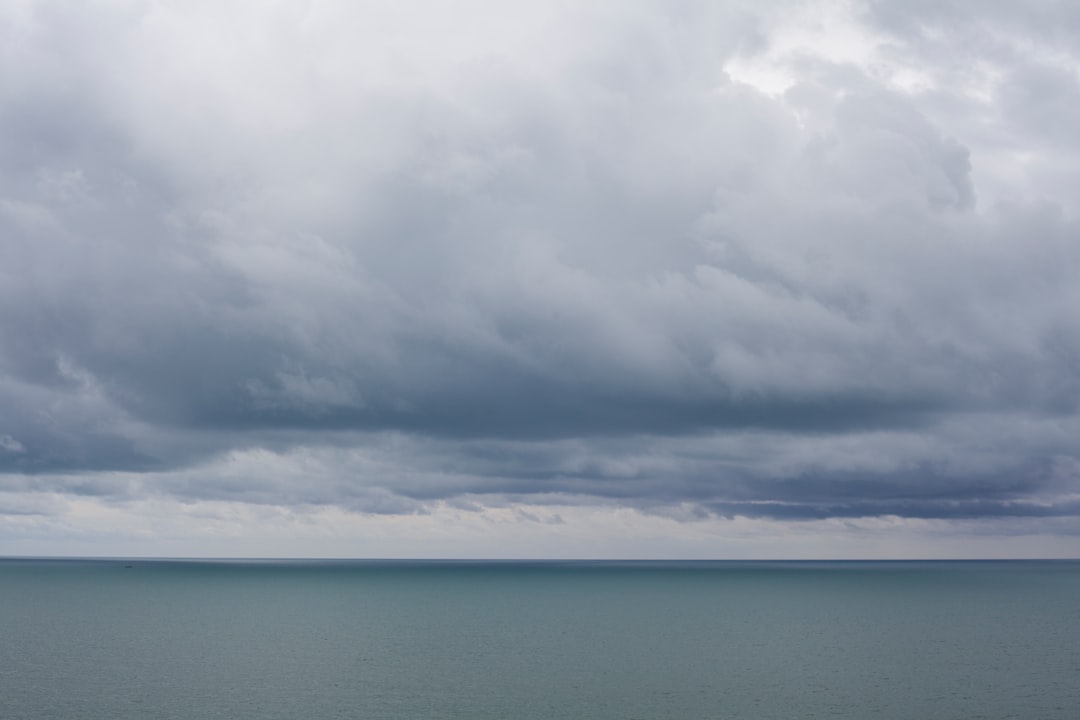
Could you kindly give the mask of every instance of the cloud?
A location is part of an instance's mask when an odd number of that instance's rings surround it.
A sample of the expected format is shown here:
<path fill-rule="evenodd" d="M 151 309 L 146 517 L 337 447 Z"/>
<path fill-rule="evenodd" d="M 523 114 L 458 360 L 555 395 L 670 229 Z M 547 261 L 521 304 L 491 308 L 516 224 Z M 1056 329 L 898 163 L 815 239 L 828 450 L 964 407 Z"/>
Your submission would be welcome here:
<path fill-rule="evenodd" d="M 1075 12 L 1052 2 L 1020 19 L 1008 4 L 994 4 L 974 24 L 943 5 L 822 4 L 834 23 L 813 29 L 814 4 L 792 3 L 790 12 L 761 12 L 740 4 L 603 3 L 510 10 L 483 2 L 450 11 L 436 2 L 404 11 L 355 3 L 266 4 L 13 6 L 0 14 L 0 367 L 0 487 L 13 494 L 105 497 L 128 503 L 157 498 L 409 515 L 452 503 L 490 507 L 532 499 L 567 506 L 606 503 L 646 513 L 786 519 L 1066 517 L 1078 514 L 1080 339 L 1074 116 L 1079 110 Z M 833 42 L 816 52 L 807 37 Z"/>

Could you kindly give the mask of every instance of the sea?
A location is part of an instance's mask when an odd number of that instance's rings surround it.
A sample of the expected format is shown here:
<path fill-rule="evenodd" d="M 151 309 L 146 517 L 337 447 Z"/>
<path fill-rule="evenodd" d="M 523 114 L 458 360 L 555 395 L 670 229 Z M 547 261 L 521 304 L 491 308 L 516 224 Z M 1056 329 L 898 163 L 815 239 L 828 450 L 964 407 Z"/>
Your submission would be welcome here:
<path fill-rule="evenodd" d="M 1077 720 L 1080 716 L 1080 561 L 800 562 L 322 561 L 0 559 L 0 716 L 1 720 L 404 719 L 607 720 L 704 719 Z"/>

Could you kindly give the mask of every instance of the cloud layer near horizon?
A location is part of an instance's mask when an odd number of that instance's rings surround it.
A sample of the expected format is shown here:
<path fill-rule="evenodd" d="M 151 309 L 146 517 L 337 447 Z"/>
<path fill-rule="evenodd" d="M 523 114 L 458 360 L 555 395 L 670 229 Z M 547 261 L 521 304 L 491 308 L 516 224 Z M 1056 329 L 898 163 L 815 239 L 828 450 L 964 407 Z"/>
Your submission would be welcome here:
<path fill-rule="evenodd" d="M 0 512 L 50 514 L 48 498 L 90 496 L 117 503 L 160 497 L 399 514 L 450 505 L 614 505 L 685 518 L 745 516 L 786 520 L 897 516 L 911 519 L 1080 516 L 1080 245 L 1076 200 L 1080 179 L 1080 13 L 1069 3 L 979 5 L 977 18 L 930 3 L 786 3 L 762 13 L 749 4 L 575 3 L 526 8 L 489 3 L 382 6 L 348 3 L 27 3 L 0 10 L 0 498 Z"/>

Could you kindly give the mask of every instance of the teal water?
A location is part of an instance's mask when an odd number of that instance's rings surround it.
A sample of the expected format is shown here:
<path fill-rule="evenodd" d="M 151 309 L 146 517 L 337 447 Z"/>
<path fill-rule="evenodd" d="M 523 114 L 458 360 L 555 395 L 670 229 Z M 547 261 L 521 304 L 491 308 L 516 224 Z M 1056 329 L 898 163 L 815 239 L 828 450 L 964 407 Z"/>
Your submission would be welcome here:
<path fill-rule="evenodd" d="M 1080 717 L 1080 562 L 706 563 L 231 562 L 0 560 L 0 717 L 5 720 L 379 718 L 633 719 L 950 718 L 1073 720 Z"/>

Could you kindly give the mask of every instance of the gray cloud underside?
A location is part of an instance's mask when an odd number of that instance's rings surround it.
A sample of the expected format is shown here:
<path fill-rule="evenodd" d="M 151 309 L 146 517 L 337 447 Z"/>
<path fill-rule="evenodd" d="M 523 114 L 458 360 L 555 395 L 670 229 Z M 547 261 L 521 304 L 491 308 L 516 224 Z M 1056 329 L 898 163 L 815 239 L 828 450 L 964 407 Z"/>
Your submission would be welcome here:
<path fill-rule="evenodd" d="M 0 490 L 131 499 L 161 493 L 187 499 L 338 505 L 373 512 L 418 512 L 429 502 L 527 498 L 781 518 L 1065 516 L 1080 515 L 1080 228 L 1077 221 L 1080 26 L 1072 5 L 1048 3 L 1021 18 L 1004 2 L 971 23 L 934 3 L 869 3 L 858 14 L 897 62 L 933 75 L 938 83 L 912 94 L 855 65 L 807 58 L 786 93 L 772 97 L 725 74 L 726 61 L 767 50 L 771 19 L 734 5 L 672 14 L 651 3 L 516 17 L 495 12 L 491 35 L 445 38 L 436 6 L 423 23 L 390 15 L 372 22 L 357 8 L 251 9 L 243 21 L 209 9 L 87 4 L 0 11 Z M 261 449 L 293 471 L 230 475 L 229 458 Z"/>

